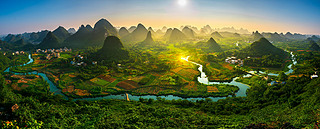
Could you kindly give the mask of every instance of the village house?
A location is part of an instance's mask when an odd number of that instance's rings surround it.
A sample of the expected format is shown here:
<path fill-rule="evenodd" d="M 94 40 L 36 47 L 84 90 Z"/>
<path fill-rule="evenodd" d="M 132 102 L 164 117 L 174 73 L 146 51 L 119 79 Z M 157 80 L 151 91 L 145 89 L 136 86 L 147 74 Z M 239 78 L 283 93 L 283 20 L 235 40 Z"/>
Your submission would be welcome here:
<path fill-rule="evenodd" d="M 274 81 L 271 82 L 267 85 L 272 86 L 278 84 L 286 84 L 286 82 Z"/>
<path fill-rule="evenodd" d="M 80 58 L 82 60 L 84 57 L 80 55 L 76 55 L 76 57 Z"/>
<path fill-rule="evenodd" d="M 56 58 L 60 58 L 60 53 L 58 52 L 54 53 L 53 53 Z"/>
<path fill-rule="evenodd" d="M 239 59 L 238 59 L 235 57 L 227 57 L 227 59 L 225 59 L 225 63 L 226 62 L 230 64 L 239 64 L 239 66 L 243 66 L 243 60 Z"/>
<path fill-rule="evenodd" d="M 53 57 L 60 58 L 60 53 L 58 53 L 54 52 L 50 54 L 46 54 L 46 59 L 49 60 Z"/>
<path fill-rule="evenodd" d="M 46 57 L 47 60 L 50 60 L 51 58 L 51 54 L 47 54 Z"/>
<path fill-rule="evenodd" d="M 318 78 L 318 72 L 317 71 L 312 75 L 309 77 L 312 79 Z"/>
<path fill-rule="evenodd" d="M 41 49 L 37 49 L 36 52 L 38 53 L 42 52 L 43 53 L 49 53 L 47 52 L 55 53 L 68 52 L 73 50 L 71 49 L 69 49 L 65 47 L 64 48 L 54 49 L 47 49 L 43 50 Z"/>
<path fill-rule="evenodd" d="M 318 75 L 314 74 L 315 75 L 311 75 L 310 78 L 313 79 L 318 78 Z"/>

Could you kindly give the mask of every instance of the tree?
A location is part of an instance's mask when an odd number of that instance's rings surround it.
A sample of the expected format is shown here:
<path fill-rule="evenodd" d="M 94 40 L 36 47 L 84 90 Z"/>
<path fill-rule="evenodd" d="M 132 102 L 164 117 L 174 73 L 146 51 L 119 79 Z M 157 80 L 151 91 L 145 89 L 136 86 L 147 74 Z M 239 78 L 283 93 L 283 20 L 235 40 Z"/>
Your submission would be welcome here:
<path fill-rule="evenodd" d="M 286 81 L 288 77 L 284 72 L 281 72 L 278 77 L 278 80 L 281 81 Z"/>

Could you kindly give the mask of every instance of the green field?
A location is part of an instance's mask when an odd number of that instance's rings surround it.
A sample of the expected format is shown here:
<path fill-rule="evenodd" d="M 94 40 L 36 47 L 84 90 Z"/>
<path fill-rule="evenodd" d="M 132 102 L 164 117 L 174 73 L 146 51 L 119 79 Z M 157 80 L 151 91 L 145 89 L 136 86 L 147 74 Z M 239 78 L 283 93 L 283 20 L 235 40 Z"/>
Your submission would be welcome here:
<path fill-rule="evenodd" d="M 61 53 L 60 56 L 62 58 L 67 58 L 65 59 L 69 58 L 73 58 L 71 57 L 73 56 L 67 53 Z"/>
<path fill-rule="evenodd" d="M 94 78 L 90 80 L 92 82 L 101 86 L 104 86 L 110 83 L 111 82 L 106 81 L 102 79 L 96 78 Z"/>

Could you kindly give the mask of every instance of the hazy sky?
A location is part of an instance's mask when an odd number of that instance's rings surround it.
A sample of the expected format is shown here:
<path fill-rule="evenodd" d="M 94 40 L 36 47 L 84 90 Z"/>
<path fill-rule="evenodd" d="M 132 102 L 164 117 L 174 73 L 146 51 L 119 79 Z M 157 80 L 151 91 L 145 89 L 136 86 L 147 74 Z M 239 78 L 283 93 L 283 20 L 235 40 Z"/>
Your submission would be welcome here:
<path fill-rule="evenodd" d="M 71 27 L 77 28 L 82 24 L 89 24 L 93 26 L 100 18 L 105 18 L 115 26 L 123 26 L 128 27 L 142 23 L 147 27 L 160 28 L 164 26 L 171 27 L 179 27 L 182 25 L 190 25 L 200 27 L 208 24 L 213 28 L 230 27 L 241 28 L 245 28 L 251 31 L 258 30 L 268 32 L 287 32 L 287 31 L 306 34 L 320 34 L 320 0 L 0 0 L 0 34 L 19 33 L 37 31 L 46 29 L 51 30 L 55 29 L 60 25 L 67 29 Z"/>

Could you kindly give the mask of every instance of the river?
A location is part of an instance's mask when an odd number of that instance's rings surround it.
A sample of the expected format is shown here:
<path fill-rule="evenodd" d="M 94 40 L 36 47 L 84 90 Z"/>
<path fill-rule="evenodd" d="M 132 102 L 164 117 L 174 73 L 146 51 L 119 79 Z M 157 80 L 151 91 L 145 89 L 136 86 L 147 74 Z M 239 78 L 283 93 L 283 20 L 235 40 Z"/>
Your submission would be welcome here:
<path fill-rule="evenodd" d="M 246 95 L 246 91 L 249 87 L 248 85 L 240 83 L 235 81 L 238 77 L 233 78 L 231 82 L 209 82 L 208 78 L 203 70 L 203 66 L 200 64 L 188 60 L 189 57 L 185 58 L 181 58 L 188 62 L 192 63 L 199 66 L 198 70 L 200 71 L 200 76 L 197 78 L 199 83 L 206 84 L 227 84 L 237 86 L 239 87 L 239 91 L 236 92 L 236 97 L 245 97 Z M 5 72 L 10 72 L 15 74 L 18 75 L 35 74 L 41 76 L 49 84 L 50 88 L 50 92 L 52 92 L 56 95 L 62 95 L 65 99 L 69 98 L 61 92 L 61 89 L 57 88 L 52 81 L 50 81 L 46 75 L 46 74 L 35 71 L 27 73 L 19 73 L 11 72 L 10 70 L 11 66 L 4 71 Z M 164 96 L 146 95 L 140 96 L 136 96 L 129 94 L 128 95 L 131 101 L 132 100 L 138 101 L 140 97 L 141 98 L 147 99 L 152 98 L 150 99 L 155 99 L 158 97 L 164 98 L 167 100 L 173 100 L 173 99 L 177 100 L 179 99 L 193 101 L 199 100 L 203 100 L 206 98 L 200 98 L 202 97 L 196 98 L 184 98 L 176 96 L 170 95 Z M 126 99 L 126 97 L 123 93 L 122 95 L 109 95 L 101 97 L 85 98 L 77 98 L 73 100 L 90 100 L 111 99 Z M 217 101 L 221 99 L 225 99 L 227 97 L 206 97 L 212 99 L 213 101 Z M 31 63 L 35 60 L 32 59 L 30 53 L 28 57 L 29 58 L 29 62 L 18 66 L 23 66 Z M 285 74 L 289 74 L 293 72 L 292 68 L 292 64 L 288 65 L 289 71 Z M 291 51 L 291 58 L 294 65 L 297 63 L 295 60 L 294 56 Z M 270 73 L 268 75 L 278 76 L 278 74 Z M 244 77 L 248 77 L 252 75 L 248 74 L 243 76 Z M 259 71 L 263 74 L 265 72 Z M 254 71 L 248 71 L 250 72 L 248 73 L 252 72 Z"/>

